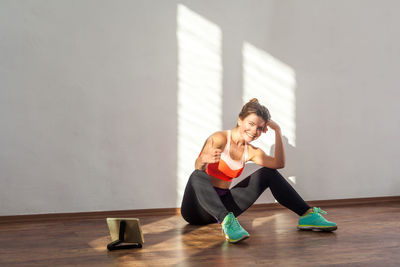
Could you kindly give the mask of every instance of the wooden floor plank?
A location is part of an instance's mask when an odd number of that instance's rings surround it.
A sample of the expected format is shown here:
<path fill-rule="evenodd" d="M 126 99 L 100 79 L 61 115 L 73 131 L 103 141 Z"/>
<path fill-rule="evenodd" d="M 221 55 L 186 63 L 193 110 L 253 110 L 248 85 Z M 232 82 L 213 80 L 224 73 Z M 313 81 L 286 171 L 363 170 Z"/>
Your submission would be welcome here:
<path fill-rule="evenodd" d="M 238 244 L 230 244 L 225 241 L 219 224 L 200 226 L 188 225 L 179 215 L 147 214 L 140 217 L 146 243 L 142 249 L 123 250 L 108 252 L 105 247 L 110 240 L 105 218 L 64 220 L 45 222 L 20 222 L 0 224 L 0 266 L 179 266 L 246 266 L 250 265 L 273 266 L 400 266 L 400 201 L 388 203 L 331 206 L 326 209 L 329 213 L 325 218 L 337 222 L 339 229 L 333 233 L 302 231 L 296 230 L 297 215 L 286 209 L 252 209 L 240 216 L 239 221 L 250 234 L 250 238 Z"/>

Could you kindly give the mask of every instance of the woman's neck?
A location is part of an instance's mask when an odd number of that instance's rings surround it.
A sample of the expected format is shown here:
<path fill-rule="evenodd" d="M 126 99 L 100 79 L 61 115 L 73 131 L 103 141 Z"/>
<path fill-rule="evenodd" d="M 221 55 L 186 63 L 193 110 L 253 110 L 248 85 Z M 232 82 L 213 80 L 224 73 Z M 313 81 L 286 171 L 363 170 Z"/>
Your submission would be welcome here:
<path fill-rule="evenodd" d="M 231 130 L 231 139 L 233 143 L 239 147 L 245 145 L 246 142 L 241 135 L 239 131 L 239 128 L 237 127 Z"/>

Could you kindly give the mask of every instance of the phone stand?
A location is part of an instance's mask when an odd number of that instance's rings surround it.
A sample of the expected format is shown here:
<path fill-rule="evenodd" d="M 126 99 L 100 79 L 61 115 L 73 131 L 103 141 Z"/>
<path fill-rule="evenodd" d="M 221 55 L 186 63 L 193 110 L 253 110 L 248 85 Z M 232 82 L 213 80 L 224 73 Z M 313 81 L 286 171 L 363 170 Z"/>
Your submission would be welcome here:
<path fill-rule="evenodd" d="M 134 243 L 128 242 L 131 244 L 121 244 L 125 242 L 125 238 L 126 224 L 125 220 L 121 220 L 119 223 L 119 235 L 118 239 L 112 242 L 107 245 L 107 249 L 110 251 L 122 249 L 141 248 L 142 248 L 142 244 L 140 243 Z"/>

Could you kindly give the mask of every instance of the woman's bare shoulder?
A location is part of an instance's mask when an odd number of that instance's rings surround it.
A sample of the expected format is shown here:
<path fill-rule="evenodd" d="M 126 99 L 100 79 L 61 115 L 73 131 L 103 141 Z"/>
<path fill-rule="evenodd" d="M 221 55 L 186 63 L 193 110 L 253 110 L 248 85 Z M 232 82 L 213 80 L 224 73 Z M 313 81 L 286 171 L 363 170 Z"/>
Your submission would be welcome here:
<path fill-rule="evenodd" d="M 253 156 L 256 153 L 263 153 L 263 150 L 261 148 L 257 147 L 252 144 L 248 144 L 248 147 L 249 155 Z"/>
<path fill-rule="evenodd" d="M 254 150 L 260 149 L 252 144 L 248 143 L 248 145 L 249 149 Z"/>

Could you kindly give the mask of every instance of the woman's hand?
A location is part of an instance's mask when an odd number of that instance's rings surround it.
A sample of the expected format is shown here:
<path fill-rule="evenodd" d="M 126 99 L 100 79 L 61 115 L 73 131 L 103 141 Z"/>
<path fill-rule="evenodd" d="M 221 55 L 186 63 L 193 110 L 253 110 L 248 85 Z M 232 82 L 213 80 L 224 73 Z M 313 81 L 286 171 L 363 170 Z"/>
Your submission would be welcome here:
<path fill-rule="evenodd" d="M 201 156 L 202 158 L 202 162 L 208 164 L 216 163 L 220 161 L 222 150 L 214 147 L 214 142 L 212 137 L 211 137 L 204 151 Z"/>
<path fill-rule="evenodd" d="M 280 126 L 275 122 L 276 121 L 270 120 L 266 125 L 264 128 L 263 132 L 266 133 L 268 128 L 269 127 L 275 131 L 279 131 L 281 130 Z"/>
<path fill-rule="evenodd" d="M 195 164 L 195 168 L 199 170 L 204 170 L 206 169 L 208 164 L 211 164 L 219 162 L 221 157 L 221 154 L 226 143 L 226 138 L 223 132 L 216 132 L 211 136 L 207 139 L 198 158 L 196 160 Z"/>

